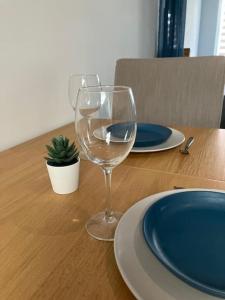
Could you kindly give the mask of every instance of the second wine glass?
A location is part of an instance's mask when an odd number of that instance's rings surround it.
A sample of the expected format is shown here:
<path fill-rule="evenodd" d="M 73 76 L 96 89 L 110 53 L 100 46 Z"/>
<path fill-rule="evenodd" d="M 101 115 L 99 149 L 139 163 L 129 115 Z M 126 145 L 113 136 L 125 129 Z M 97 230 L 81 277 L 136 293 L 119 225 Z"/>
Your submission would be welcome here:
<path fill-rule="evenodd" d="M 70 103 L 73 109 L 74 110 L 75 110 L 78 92 L 80 87 L 90 87 L 99 86 L 101 85 L 99 75 L 97 74 L 72 74 L 69 78 L 68 94 Z"/>
<path fill-rule="evenodd" d="M 68 95 L 70 104 L 75 112 L 77 97 L 79 89 L 79 88 L 92 86 L 92 87 L 101 85 L 99 75 L 97 74 L 72 74 L 69 78 L 68 91 Z M 85 160 L 87 159 L 82 149 L 79 149 L 81 159 Z"/>
<path fill-rule="evenodd" d="M 97 239 L 111 241 L 114 239 L 114 233 L 118 222 L 121 216 L 121 212 L 113 212 L 111 205 L 111 180 L 112 170 L 126 158 L 134 144 L 136 133 L 136 111 L 135 104 L 131 88 L 122 86 L 101 86 L 99 87 L 92 87 L 82 88 L 79 90 L 76 108 L 75 125 L 78 140 L 88 159 L 94 163 L 100 166 L 104 174 L 106 191 L 106 208 L 104 212 L 101 212 L 90 218 L 86 224 L 86 228 L 89 234 Z"/>

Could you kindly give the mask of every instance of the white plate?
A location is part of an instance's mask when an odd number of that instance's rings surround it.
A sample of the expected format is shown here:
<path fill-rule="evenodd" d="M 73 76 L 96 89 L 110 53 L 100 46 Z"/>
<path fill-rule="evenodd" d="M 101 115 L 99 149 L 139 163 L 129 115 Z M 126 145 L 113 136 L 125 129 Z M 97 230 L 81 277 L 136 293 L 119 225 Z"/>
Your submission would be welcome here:
<path fill-rule="evenodd" d="M 185 141 L 185 137 L 182 132 L 172 128 L 171 127 L 172 133 L 168 139 L 164 142 L 160 144 L 155 146 L 143 147 L 132 147 L 131 152 L 139 153 L 148 152 L 155 152 L 168 150 L 176 147 L 180 145 Z M 106 136 L 107 132 L 106 127 L 103 126 L 103 127 L 96 129 L 93 133 L 94 136 L 99 139 L 104 140 L 106 139 Z M 124 140 L 111 136 L 110 137 L 111 141 L 116 142 L 124 142 Z"/>
<path fill-rule="evenodd" d="M 183 190 L 174 190 L 161 193 L 150 196 L 138 202 L 125 213 L 121 219 L 116 230 L 114 244 L 114 252 L 118 268 L 124 280 L 131 291 L 137 299 L 148 300 L 210 300 L 221 299 L 207 294 L 193 288 L 176 277 L 171 273 L 157 260 L 148 247 L 144 239 L 142 231 L 142 223 L 143 217 L 146 211 L 151 204 L 163 197 L 171 194 L 188 191 L 204 190 L 206 189 L 187 189 Z M 220 190 L 210 190 L 212 191 L 223 192 Z"/>
<path fill-rule="evenodd" d="M 172 133 L 168 139 L 164 142 L 158 145 L 146 147 L 133 147 L 131 151 L 132 152 L 142 153 L 145 152 L 155 152 L 168 150 L 176 147 L 180 145 L 185 141 L 185 137 L 182 132 L 172 128 L 170 128 L 172 131 Z"/>

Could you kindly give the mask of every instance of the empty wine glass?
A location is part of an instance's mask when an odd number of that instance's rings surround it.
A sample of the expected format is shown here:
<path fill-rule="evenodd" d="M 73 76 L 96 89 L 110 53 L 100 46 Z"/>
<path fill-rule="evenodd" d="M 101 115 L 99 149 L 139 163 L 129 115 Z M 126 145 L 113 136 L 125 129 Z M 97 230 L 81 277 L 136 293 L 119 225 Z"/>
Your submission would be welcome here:
<path fill-rule="evenodd" d="M 73 109 L 75 110 L 78 92 L 79 88 L 84 87 L 90 87 L 99 86 L 101 85 L 99 76 L 97 75 L 99 74 L 72 74 L 69 78 L 69 83 L 68 94 L 70 103 Z"/>
<path fill-rule="evenodd" d="M 76 104 L 79 88 L 84 87 L 95 86 L 99 86 L 101 85 L 99 76 L 97 75 L 99 74 L 72 74 L 69 78 L 68 94 L 70 103 L 74 111 L 75 111 Z M 80 148 L 80 158 L 85 160 L 87 159 L 84 153 Z"/>
<path fill-rule="evenodd" d="M 106 195 L 106 208 L 104 212 L 101 212 L 90 218 L 86 224 L 86 228 L 89 234 L 95 238 L 101 240 L 112 241 L 114 238 L 114 233 L 118 222 L 121 216 L 121 212 L 114 212 L 111 207 L 111 178 L 112 170 L 126 158 L 134 144 L 136 133 L 136 111 L 135 104 L 131 88 L 122 86 L 102 86 L 96 87 L 79 88 L 78 97 L 76 106 L 75 127 L 78 140 L 88 159 L 101 167 L 105 177 Z"/>

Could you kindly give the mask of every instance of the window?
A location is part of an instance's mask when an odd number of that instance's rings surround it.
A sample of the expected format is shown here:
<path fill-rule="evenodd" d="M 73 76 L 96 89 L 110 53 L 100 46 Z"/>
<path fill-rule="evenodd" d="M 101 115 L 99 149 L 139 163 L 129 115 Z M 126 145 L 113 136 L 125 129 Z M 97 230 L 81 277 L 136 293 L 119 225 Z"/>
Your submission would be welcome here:
<path fill-rule="evenodd" d="M 217 45 L 216 54 L 221 56 L 225 56 L 225 0 L 222 0 L 221 3 L 221 7 L 219 19 L 219 23 L 218 40 Z"/>

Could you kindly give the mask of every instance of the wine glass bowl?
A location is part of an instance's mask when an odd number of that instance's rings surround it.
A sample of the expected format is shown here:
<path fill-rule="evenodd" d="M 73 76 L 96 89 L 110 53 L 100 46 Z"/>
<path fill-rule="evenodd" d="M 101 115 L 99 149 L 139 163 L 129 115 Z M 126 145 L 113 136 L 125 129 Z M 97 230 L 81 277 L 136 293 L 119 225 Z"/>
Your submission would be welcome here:
<path fill-rule="evenodd" d="M 77 97 L 79 89 L 79 88 L 84 87 L 92 86 L 92 87 L 101 85 L 99 76 L 97 75 L 99 74 L 72 74 L 69 78 L 68 91 L 68 95 L 70 104 L 75 112 Z M 84 153 L 80 148 L 80 158 L 85 160 L 87 159 Z"/>
<path fill-rule="evenodd" d="M 105 240 L 113 240 L 115 229 L 122 213 L 113 212 L 111 208 L 111 178 L 112 170 L 126 158 L 134 144 L 136 133 L 136 113 L 135 104 L 131 88 L 122 86 L 101 86 L 99 87 L 94 87 L 80 88 L 78 95 L 76 108 L 75 127 L 78 140 L 88 159 L 101 167 L 105 176 L 106 192 L 106 210 L 94 216 L 87 222 L 86 227 L 89 234 L 98 239 Z"/>
<path fill-rule="evenodd" d="M 69 101 L 73 109 L 75 110 L 78 92 L 80 87 L 87 87 L 91 86 L 92 87 L 101 85 L 99 75 L 97 74 L 72 74 L 71 76 L 70 74 L 69 80 L 68 93 Z"/>

